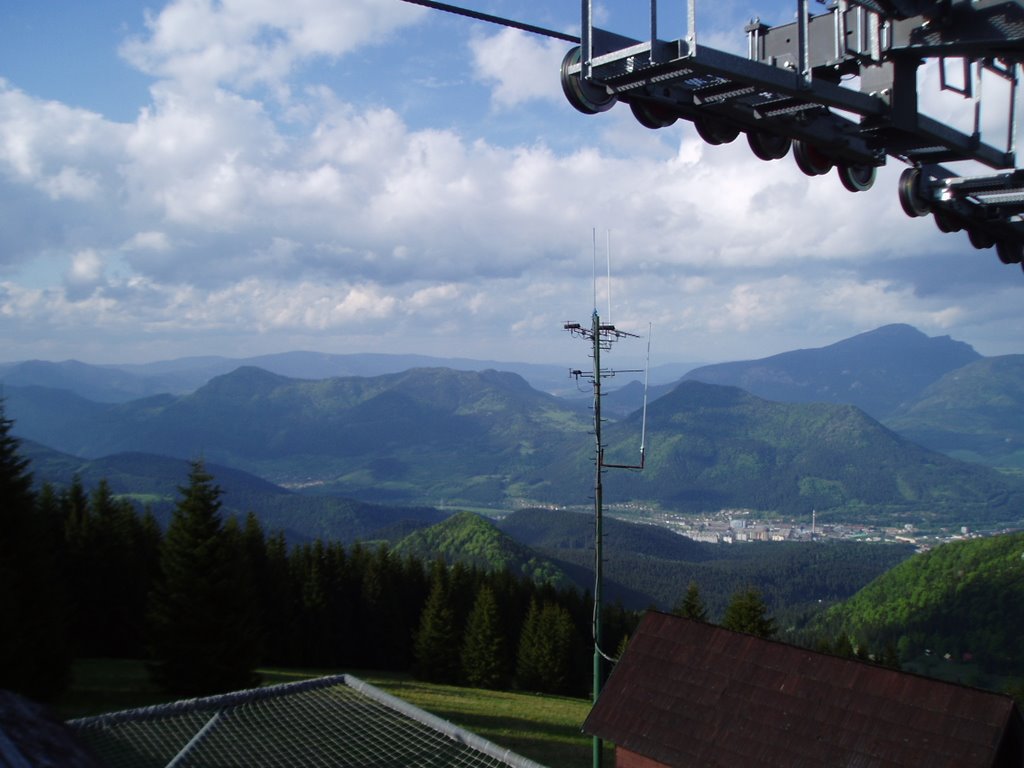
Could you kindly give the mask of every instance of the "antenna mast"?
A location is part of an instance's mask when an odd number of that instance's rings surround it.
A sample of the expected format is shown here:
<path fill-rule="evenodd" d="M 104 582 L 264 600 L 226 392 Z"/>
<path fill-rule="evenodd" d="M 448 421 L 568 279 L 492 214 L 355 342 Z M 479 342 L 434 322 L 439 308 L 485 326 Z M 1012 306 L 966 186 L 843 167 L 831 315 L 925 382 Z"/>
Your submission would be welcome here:
<path fill-rule="evenodd" d="M 570 375 L 577 379 L 590 379 L 593 389 L 593 398 L 595 449 L 594 499 L 595 525 L 595 579 L 592 629 L 594 644 L 593 671 L 593 700 L 595 704 L 600 694 L 603 678 L 603 659 L 614 661 L 602 648 L 603 637 L 601 616 L 602 610 L 603 561 L 603 487 L 602 476 L 605 469 L 614 468 L 642 470 L 644 466 L 645 448 L 647 382 L 645 373 L 644 412 L 644 434 L 641 438 L 640 461 L 634 465 L 606 463 L 604 459 L 605 448 L 602 437 L 601 393 L 602 379 L 616 375 L 616 371 L 601 368 L 601 351 L 610 351 L 613 344 L 624 338 L 640 338 L 635 334 L 619 330 L 609 323 L 602 323 L 595 301 L 590 327 L 585 327 L 580 323 L 566 322 L 563 329 L 591 343 L 592 370 L 588 372 L 578 369 L 570 370 Z M 594 736 L 593 745 L 593 768 L 601 768 L 602 740 Z M 619 372 L 639 372 L 639 370 L 624 370 Z"/>

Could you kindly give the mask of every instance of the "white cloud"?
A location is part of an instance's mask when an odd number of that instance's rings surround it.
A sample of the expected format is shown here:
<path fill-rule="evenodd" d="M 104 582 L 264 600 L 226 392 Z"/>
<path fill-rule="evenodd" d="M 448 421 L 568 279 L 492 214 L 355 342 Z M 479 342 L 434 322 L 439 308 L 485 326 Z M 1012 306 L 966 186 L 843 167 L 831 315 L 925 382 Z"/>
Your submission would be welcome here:
<path fill-rule="evenodd" d="M 428 128 L 407 121 L 401 101 L 367 107 L 351 96 L 352 78 L 389 78 L 390 71 L 362 67 L 353 50 L 379 40 L 413 17 L 406 3 L 302 1 L 294 3 L 180 0 L 151 17 L 146 35 L 125 46 L 126 56 L 157 77 L 150 104 L 125 125 L 0 85 L 0 187 L 10 222 L 0 230 L 0 258 L 20 270 L 0 289 L 0 313 L 26 357 L 64 337 L 75 350 L 89 331 L 149 359 L 159 350 L 233 352 L 243 343 L 442 351 L 457 335 L 462 353 L 486 356 L 495 339 L 525 359 L 553 358 L 562 321 L 586 318 L 592 308 L 591 230 L 612 230 L 615 321 L 642 331 L 649 322 L 674 359 L 720 359 L 829 342 L 883 323 L 901 321 L 943 333 L 965 328 L 991 340 L 1024 332 L 1015 292 L 992 290 L 993 281 L 1020 282 L 1017 269 L 974 282 L 941 279 L 936 260 L 946 269 L 956 251 L 990 263 L 995 255 L 971 251 L 963 236 L 944 236 L 928 221 L 905 218 L 894 194 L 899 167 L 891 164 L 868 193 L 848 194 L 835 176 L 805 178 L 790 159 L 768 163 L 756 160 L 742 140 L 717 148 L 702 143 L 689 123 L 649 132 L 621 105 L 603 115 L 584 118 L 563 102 L 556 71 L 563 47 L 508 31 L 472 39 L 474 75 L 493 85 L 490 119 L 508 125 L 522 111 L 540 108 L 545 121 L 539 134 L 490 134 L 461 127 L 443 90 Z M 298 68 L 317 58 L 338 57 L 350 79 L 310 85 L 295 77 Z M 429 75 L 429 51 L 404 51 Z M 288 93 L 288 109 L 274 103 L 282 89 Z M 61 265 L 45 281 L 41 264 Z M 274 86 L 272 95 L 251 87 L 258 82 Z"/>
<path fill-rule="evenodd" d="M 0 80 L 0 174 L 43 192 L 52 200 L 87 200 L 97 198 L 116 172 L 112 150 L 123 142 L 123 128 L 105 121 L 95 113 L 66 106 L 57 102 L 37 100 Z"/>
<path fill-rule="evenodd" d="M 423 10 L 398 2 L 381 3 L 376 0 L 294 0 L 284 3 L 266 0 L 175 0 L 158 13 L 146 17 L 147 36 L 131 38 L 122 47 L 122 55 L 137 68 L 153 76 L 178 82 L 193 88 L 222 84 L 246 88 L 259 84 L 280 86 L 297 66 L 315 57 L 337 57 L 369 43 L 373 43 L 421 15 Z"/>
<path fill-rule="evenodd" d="M 532 99 L 558 101 L 564 99 L 558 79 L 554 74 L 558 72 L 566 47 L 565 43 L 530 35 L 515 29 L 507 28 L 493 35 L 477 36 L 471 39 L 470 44 L 476 78 L 493 85 L 492 102 L 495 107 L 502 109 L 512 109 Z"/>
<path fill-rule="evenodd" d="M 135 250 L 166 252 L 170 250 L 172 246 L 166 233 L 158 231 L 147 231 L 136 233 L 127 241 L 122 245 L 122 250 L 129 251 L 137 251 Z"/>
<path fill-rule="evenodd" d="M 103 274 L 103 264 L 99 254 L 91 249 L 74 254 L 71 259 L 71 266 L 67 276 L 68 282 L 77 285 L 92 285 L 101 281 Z"/>

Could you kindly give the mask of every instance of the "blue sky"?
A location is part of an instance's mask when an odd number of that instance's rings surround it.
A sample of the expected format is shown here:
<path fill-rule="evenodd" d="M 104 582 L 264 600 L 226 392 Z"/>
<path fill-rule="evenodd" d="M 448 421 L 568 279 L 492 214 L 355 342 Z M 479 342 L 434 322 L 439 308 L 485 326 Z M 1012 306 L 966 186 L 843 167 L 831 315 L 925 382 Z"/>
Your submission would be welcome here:
<path fill-rule="evenodd" d="M 612 248 L 612 321 L 625 330 L 654 329 L 653 362 L 738 360 L 829 343 L 887 323 L 907 322 L 932 335 L 951 335 L 990 355 L 1024 352 L 1024 274 L 969 245 L 965 234 L 942 235 L 929 219 L 907 219 L 894 192 L 901 167 L 891 160 L 871 191 L 853 196 L 834 177 L 803 177 L 791 160 L 757 161 L 742 140 L 719 148 L 704 145 L 687 122 L 657 132 L 640 127 L 624 105 L 598 116 L 581 116 L 562 97 L 557 70 L 567 44 L 389 0 L 175 0 L 171 2 L 6 0 L 0 12 L 0 360 L 75 358 L 89 362 L 141 362 L 197 354 L 243 356 L 299 349 L 329 352 L 392 352 L 576 364 L 582 351 L 560 328 L 565 320 L 587 320 L 593 305 L 593 233 L 596 229 L 602 269 L 606 241 Z M 698 34 L 713 47 L 743 50 L 743 24 L 754 14 L 773 24 L 792 18 L 792 2 L 699 3 Z M 579 30 L 578 1 L 474 0 L 463 6 L 564 31 Z M 601 27 L 639 37 L 647 20 L 646 4 L 617 0 L 595 4 Z M 681 3 L 662 3 L 661 36 L 682 37 Z M 925 96 L 933 115 L 957 122 L 964 106 Z"/>

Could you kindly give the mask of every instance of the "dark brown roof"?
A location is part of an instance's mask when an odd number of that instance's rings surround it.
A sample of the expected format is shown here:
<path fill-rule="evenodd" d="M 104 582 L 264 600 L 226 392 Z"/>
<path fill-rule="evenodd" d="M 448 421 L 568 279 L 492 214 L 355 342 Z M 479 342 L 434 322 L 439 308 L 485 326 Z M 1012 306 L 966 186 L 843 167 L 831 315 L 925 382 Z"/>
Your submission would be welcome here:
<path fill-rule="evenodd" d="M 1024 720 L 1010 697 L 917 676 L 862 662 L 847 660 L 652 611 L 646 615 L 585 723 L 583 730 L 657 762 L 672 766 L 785 766 L 789 768 L 919 766 L 930 768 L 987 768 L 1024 765 Z"/>

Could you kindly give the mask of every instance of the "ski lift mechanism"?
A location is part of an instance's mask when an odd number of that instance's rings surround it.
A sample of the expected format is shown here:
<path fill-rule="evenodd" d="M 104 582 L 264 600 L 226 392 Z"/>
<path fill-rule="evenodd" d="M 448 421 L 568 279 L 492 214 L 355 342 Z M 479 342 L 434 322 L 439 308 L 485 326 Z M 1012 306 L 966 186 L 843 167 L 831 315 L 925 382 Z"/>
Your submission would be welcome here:
<path fill-rule="evenodd" d="M 622 101 L 639 122 L 650 129 L 666 128 L 681 119 L 691 121 L 702 140 L 715 145 L 733 142 L 743 133 L 756 158 L 773 162 L 791 153 L 800 171 L 810 176 L 824 175 L 834 168 L 843 186 L 854 193 L 871 189 L 878 169 L 891 157 L 908 165 L 897 185 L 901 208 L 912 217 L 932 216 L 941 232 L 966 231 L 974 248 L 995 248 L 1001 262 L 1024 265 L 1024 170 L 1016 168 L 1016 104 L 1020 65 L 1024 56 L 1024 0 L 833 0 L 822 14 L 810 14 L 810 0 L 797 0 L 796 22 L 772 27 L 755 18 L 746 27 L 746 58 L 697 43 L 696 0 L 686 0 L 686 35 L 671 42 L 658 38 L 658 0 L 650 0 L 650 39 L 637 40 L 594 27 L 592 0 L 581 0 L 581 36 L 563 58 L 560 75 L 563 91 L 570 104 L 583 114 L 600 114 Z M 917 72 L 928 58 L 938 62 L 941 89 L 973 101 L 974 123 L 971 134 L 960 131 L 919 112 Z M 1005 141 L 997 146 L 981 140 L 982 80 L 986 74 L 1008 83 Z M 574 36 L 427 0 L 404 0 L 572 42 Z M 969 161 L 999 173 L 962 176 L 946 164 Z M 953 78 L 956 61 L 962 70 Z"/>

